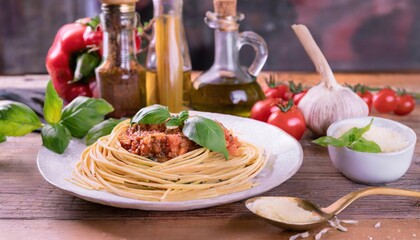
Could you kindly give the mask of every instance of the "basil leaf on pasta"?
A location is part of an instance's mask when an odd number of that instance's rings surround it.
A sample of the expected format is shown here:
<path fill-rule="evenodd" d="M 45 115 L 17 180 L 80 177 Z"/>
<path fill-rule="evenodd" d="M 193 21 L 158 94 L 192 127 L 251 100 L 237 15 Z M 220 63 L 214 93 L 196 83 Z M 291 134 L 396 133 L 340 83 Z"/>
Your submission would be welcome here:
<path fill-rule="evenodd" d="M 183 128 L 182 131 L 186 137 L 203 147 L 204 147 L 213 151 L 222 153 L 227 160 L 228 158 L 228 152 L 226 146 L 226 142 L 225 138 L 224 131 L 220 125 L 214 121 L 210 119 L 199 116 L 194 116 L 187 119 Z"/>
<path fill-rule="evenodd" d="M 171 117 L 168 107 L 156 104 L 143 108 L 137 112 L 131 121 L 132 124 L 136 123 L 143 124 L 159 124 L 164 122 L 169 118 Z"/>
<path fill-rule="evenodd" d="M 165 123 L 166 127 L 170 127 L 169 128 L 173 127 L 177 127 L 182 125 L 187 118 L 188 120 L 189 115 L 188 111 L 185 110 L 181 112 L 178 115 L 170 117 L 170 119 Z"/>

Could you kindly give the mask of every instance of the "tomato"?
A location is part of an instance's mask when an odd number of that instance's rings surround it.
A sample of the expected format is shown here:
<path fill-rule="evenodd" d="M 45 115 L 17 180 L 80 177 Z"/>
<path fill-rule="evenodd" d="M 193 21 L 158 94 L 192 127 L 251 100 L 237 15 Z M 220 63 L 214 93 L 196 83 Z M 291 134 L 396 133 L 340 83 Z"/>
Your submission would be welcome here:
<path fill-rule="evenodd" d="M 368 106 L 370 112 L 372 106 L 373 98 L 373 94 L 369 91 L 364 91 L 363 93 L 361 92 L 357 92 L 357 96 L 358 94 L 361 99 L 365 101 Z"/>
<path fill-rule="evenodd" d="M 280 85 L 272 87 L 267 88 L 264 92 L 266 97 L 269 98 L 280 98 L 284 99 L 286 94 L 289 90 L 289 88 L 287 85 L 281 84 Z"/>
<path fill-rule="evenodd" d="M 267 122 L 268 119 L 271 113 L 271 111 L 272 107 L 276 104 L 280 102 L 280 99 L 271 98 L 267 98 L 267 99 L 256 102 L 253 106 L 251 110 L 251 115 L 250 117 L 257 120 L 265 122 Z"/>
<path fill-rule="evenodd" d="M 296 106 L 297 105 L 298 105 L 301 99 L 304 97 L 308 90 L 303 90 L 302 92 L 298 93 L 293 96 L 293 100 Z"/>
<path fill-rule="evenodd" d="M 301 112 L 295 105 L 293 105 L 293 101 L 291 100 L 286 108 L 282 107 L 277 111 L 273 112 L 269 117 L 267 123 L 278 127 L 286 132 L 295 138 L 295 139 L 300 140 L 304 133 L 306 129 L 306 125 L 303 114 Z M 291 105 L 290 107 L 290 102 L 292 103 Z"/>
<path fill-rule="evenodd" d="M 280 98 L 279 95 L 279 94 L 276 88 L 269 88 L 265 90 L 264 93 L 266 97 L 267 98 L 271 98 L 275 99 L 276 98 Z"/>
<path fill-rule="evenodd" d="M 391 89 L 382 89 L 382 90 L 377 93 L 377 94 L 373 96 L 373 106 L 377 111 L 381 113 L 385 113 L 393 111 L 397 108 L 398 102 L 396 93 Z"/>
<path fill-rule="evenodd" d="M 412 112 L 415 107 L 415 102 L 414 98 L 410 95 L 406 94 L 402 95 L 397 97 L 397 101 L 398 103 L 396 108 L 393 112 L 397 115 L 406 115 Z"/>

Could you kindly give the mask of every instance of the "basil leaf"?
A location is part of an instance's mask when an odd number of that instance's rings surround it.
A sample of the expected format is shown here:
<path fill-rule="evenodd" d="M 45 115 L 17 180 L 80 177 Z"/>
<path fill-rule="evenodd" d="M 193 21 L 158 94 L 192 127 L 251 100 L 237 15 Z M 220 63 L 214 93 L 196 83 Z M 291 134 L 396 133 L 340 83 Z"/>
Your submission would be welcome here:
<path fill-rule="evenodd" d="M 371 119 L 370 123 L 364 127 L 362 128 L 353 127 L 342 135 L 339 139 L 346 141 L 350 144 L 362 137 L 363 134 L 369 130 L 371 125 L 372 125 L 373 119 Z"/>
<path fill-rule="evenodd" d="M 113 107 L 109 103 L 102 99 L 97 99 L 79 96 L 63 109 L 61 123 L 68 128 L 71 133 L 71 135 L 77 138 L 83 138 L 92 127 L 104 120 L 105 115 L 113 111 Z"/>
<path fill-rule="evenodd" d="M 184 110 L 185 111 L 180 112 L 180 114 L 176 116 L 173 116 L 164 124 L 168 127 L 176 127 L 181 126 L 184 122 L 189 116 L 189 115 L 188 111 Z"/>
<path fill-rule="evenodd" d="M 64 152 L 67 147 L 69 143 L 71 138 L 71 134 L 69 130 L 64 126 L 61 124 L 57 124 L 51 125 L 47 124 L 42 128 L 41 133 L 43 145 L 44 146 L 48 149 L 54 152 L 61 154 Z"/>
<path fill-rule="evenodd" d="M 47 122 L 51 124 L 54 124 L 59 122 L 61 118 L 61 113 L 63 105 L 63 101 L 58 95 L 56 91 L 53 86 L 51 81 L 49 81 L 47 85 L 45 97 L 44 106 L 43 113 L 44 111 L 44 117 Z"/>
<path fill-rule="evenodd" d="M 6 140 L 6 136 L 2 135 L 0 135 L 0 143 L 7 141 Z"/>
<path fill-rule="evenodd" d="M 155 104 L 147 107 L 143 108 L 137 112 L 133 118 L 132 117 L 131 123 L 152 124 L 159 124 L 165 122 L 168 118 L 172 117 L 171 116 L 167 107 Z"/>
<path fill-rule="evenodd" d="M 182 131 L 186 137 L 203 147 L 207 148 L 213 151 L 222 153 L 227 160 L 228 158 L 228 152 L 226 146 L 226 142 L 225 138 L 224 131 L 220 125 L 214 121 L 200 116 L 195 116 L 187 119 L 183 128 Z"/>
<path fill-rule="evenodd" d="M 86 145 L 90 145 L 97 141 L 100 137 L 110 134 L 116 125 L 117 125 L 125 119 L 116 119 L 110 118 L 96 125 L 92 128 L 90 129 L 86 135 Z"/>
<path fill-rule="evenodd" d="M 347 142 L 340 139 L 337 139 L 333 137 L 328 136 L 324 136 L 312 141 L 313 142 L 324 147 L 325 147 L 328 145 L 330 145 L 338 147 L 342 147 L 347 146 Z"/>
<path fill-rule="evenodd" d="M 373 122 L 373 119 L 371 119 L 370 123 L 364 127 L 360 128 L 354 127 L 345 132 L 342 136 L 338 138 L 339 139 L 329 136 L 321 137 L 311 142 L 315 143 L 325 147 L 325 146 L 330 145 L 338 147 L 347 147 L 350 149 L 361 152 L 365 152 L 378 153 L 382 151 L 379 145 L 372 141 L 367 140 L 361 136 L 369 130 Z"/>
<path fill-rule="evenodd" d="M 349 147 L 350 149 L 361 152 L 378 153 L 382 152 L 381 151 L 381 149 L 379 145 L 372 141 L 366 139 L 362 137 L 356 141 L 352 143 Z"/>
<path fill-rule="evenodd" d="M 27 134 L 41 127 L 42 127 L 42 123 L 34 111 L 25 105 L 17 102 L 5 101 L 0 107 L 0 135 L 7 136 L 22 136 Z"/>

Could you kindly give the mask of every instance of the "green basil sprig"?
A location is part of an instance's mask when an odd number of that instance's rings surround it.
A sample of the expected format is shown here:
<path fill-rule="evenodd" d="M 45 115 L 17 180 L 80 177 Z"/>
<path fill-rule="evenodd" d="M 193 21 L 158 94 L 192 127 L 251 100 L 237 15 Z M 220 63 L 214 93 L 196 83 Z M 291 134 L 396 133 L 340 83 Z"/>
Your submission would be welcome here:
<path fill-rule="evenodd" d="M 124 120 L 122 119 L 116 119 L 110 118 L 96 125 L 92 128 L 90 129 L 86 135 L 86 145 L 90 145 L 94 143 L 101 137 L 110 134 L 116 125 L 117 125 Z"/>
<path fill-rule="evenodd" d="M 102 99 L 97 99 L 80 96 L 75 99 L 63 109 L 60 123 L 67 127 L 71 133 L 72 136 L 78 138 L 83 138 L 92 127 L 104 120 L 104 116 L 114 110 L 112 106 L 109 103 Z"/>
<path fill-rule="evenodd" d="M 185 136 L 199 145 L 204 147 L 213 151 L 222 153 L 227 160 L 228 158 L 228 152 L 226 146 L 226 142 L 224 132 L 221 126 L 213 120 L 199 116 L 194 116 L 187 119 L 184 126 L 182 130 Z"/>
<path fill-rule="evenodd" d="M 181 111 L 178 115 L 172 116 L 169 119 L 165 124 L 168 128 L 175 127 L 181 126 L 184 122 L 184 121 L 188 119 L 189 115 L 189 112 L 185 110 L 183 111 Z"/>
<path fill-rule="evenodd" d="M 105 115 L 113 111 L 112 106 L 103 99 L 96 99 L 84 97 L 78 97 L 62 110 L 63 101 L 58 95 L 51 82 L 48 82 L 46 90 L 44 108 L 44 116 L 47 124 L 42 124 L 39 118 L 32 109 L 23 104 L 15 102 L 5 101 L 0 106 L 0 142 L 4 142 L 7 136 L 23 136 L 37 129 L 42 128 L 41 133 L 43 145 L 50 150 L 57 153 L 63 153 L 68 146 L 72 136 L 80 138 L 83 138 L 92 127 L 100 123 L 104 119 Z"/>
<path fill-rule="evenodd" d="M 0 107 L 0 135 L 5 136 L 23 136 L 41 127 L 42 127 L 42 123 L 34 111 L 25 105 L 20 103 L 8 101 L 4 101 Z"/>
<path fill-rule="evenodd" d="M 222 153 L 227 160 L 228 158 L 228 152 L 226 146 L 226 142 L 223 128 L 216 122 L 210 119 L 199 116 L 195 116 L 189 117 L 188 111 L 183 111 L 175 116 L 171 116 L 168 108 L 160 105 L 153 105 L 142 109 L 132 118 L 131 123 L 156 124 L 164 123 L 169 128 L 183 125 L 182 131 L 185 136 L 199 145 L 215 152 Z"/>
<path fill-rule="evenodd" d="M 51 81 L 49 81 L 47 85 L 43 111 L 45 120 L 50 124 L 54 124 L 58 123 L 61 119 L 61 113 L 63 105 L 63 101 L 58 95 L 53 86 Z"/>
<path fill-rule="evenodd" d="M 170 113 L 167 107 L 155 104 L 141 109 L 137 112 L 133 118 L 132 117 L 131 123 L 148 124 L 159 124 L 164 122 L 169 118 L 171 117 Z"/>
<path fill-rule="evenodd" d="M 377 143 L 368 140 L 362 137 L 363 134 L 369 130 L 372 124 L 373 118 L 369 124 L 364 127 L 360 128 L 354 127 L 344 133 L 340 138 L 336 138 L 329 136 L 320 137 L 312 142 L 325 147 L 328 145 L 339 147 L 347 147 L 350 149 L 361 152 L 378 153 L 382 152 L 380 147 Z"/>

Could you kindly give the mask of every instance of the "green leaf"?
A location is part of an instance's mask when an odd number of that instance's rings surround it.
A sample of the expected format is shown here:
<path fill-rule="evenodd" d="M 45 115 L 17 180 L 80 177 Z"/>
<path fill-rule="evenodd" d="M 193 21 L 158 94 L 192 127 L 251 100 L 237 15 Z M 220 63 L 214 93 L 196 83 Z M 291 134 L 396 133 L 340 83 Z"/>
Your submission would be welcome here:
<path fill-rule="evenodd" d="M 25 105 L 20 103 L 8 101 L 4 101 L 0 103 L 0 135 L 7 136 L 22 136 L 27 134 L 41 127 L 42 127 L 42 123 L 34 111 Z"/>
<path fill-rule="evenodd" d="M 69 143 L 71 138 L 71 134 L 69 130 L 64 126 L 61 124 L 57 124 L 51 125 L 47 124 L 42 128 L 41 133 L 43 145 L 44 146 L 48 149 L 54 152 L 61 154 L 64 152 L 67 147 Z"/>
<path fill-rule="evenodd" d="M 47 122 L 51 124 L 53 124 L 58 123 L 61 119 L 61 113 L 63 105 L 63 101 L 58 95 L 52 84 L 51 80 L 50 80 L 47 85 L 44 104 L 44 117 Z"/>
<path fill-rule="evenodd" d="M 109 103 L 102 99 L 97 99 L 79 96 L 63 109 L 61 123 L 68 128 L 71 133 L 71 135 L 77 138 L 83 138 L 91 128 L 104 120 L 105 115 L 113 111 L 113 107 Z"/>
<path fill-rule="evenodd" d="M 362 137 L 356 141 L 352 143 L 349 147 L 350 149 L 361 152 L 378 153 L 382 152 L 381 151 L 381 149 L 379 145 L 372 141 L 366 139 Z"/>
<path fill-rule="evenodd" d="M 99 16 L 94 16 L 96 17 L 92 17 L 89 22 L 86 23 L 86 25 L 90 27 L 94 30 L 96 30 L 100 23 L 100 20 Z"/>
<path fill-rule="evenodd" d="M 171 117 L 171 116 L 167 107 L 155 104 L 147 107 L 143 108 L 137 112 L 133 118 L 132 117 L 131 123 L 150 124 L 159 124 L 164 122 Z"/>
<path fill-rule="evenodd" d="M 324 136 L 312 141 L 312 142 L 322 146 L 325 147 L 328 145 L 330 145 L 338 147 L 343 147 L 347 146 L 347 142 L 344 141 L 340 139 L 337 139 L 333 137 L 328 136 Z"/>
<path fill-rule="evenodd" d="M 373 119 L 371 119 L 370 123 L 364 127 L 360 128 L 354 127 L 345 132 L 343 135 L 338 138 L 339 139 L 329 136 L 320 137 L 312 142 L 325 147 L 325 146 L 330 145 L 338 147 L 348 147 L 348 148 L 356 151 L 365 152 L 377 153 L 381 152 L 380 146 L 374 142 L 365 139 L 361 136 L 369 130 L 373 122 Z"/>
<path fill-rule="evenodd" d="M 86 52 L 77 57 L 76 66 L 74 73 L 74 79 L 68 82 L 69 84 L 81 81 L 88 81 L 90 77 L 92 77 L 95 73 L 95 69 L 99 64 L 101 60 L 99 56 L 96 52 Z"/>
<path fill-rule="evenodd" d="M 370 123 L 364 127 L 362 128 L 358 128 L 356 127 L 352 128 L 343 134 L 340 138 L 341 140 L 346 141 L 350 144 L 355 141 L 362 137 L 363 134 L 369 130 L 371 125 L 372 125 L 373 119 L 371 119 Z"/>
<path fill-rule="evenodd" d="M 2 135 L 0 135 L 0 143 L 7 141 L 6 140 L 6 136 Z"/>
<path fill-rule="evenodd" d="M 187 119 L 184 126 L 182 130 L 185 136 L 199 145 L 213 151 L 222 153 L 227 160 L 228 158 L 228 152 L 226 146 L 226 142 L 225 138 L 224 131 L 220 125 L 214 121 L 200 116 L 194 116 Z"/>
<path fill-rule="evenodd" d="M 175 116 L 173 116 L 164 124 L 168 127 L 177 127 L 182 125 L 187 118 L 188 120 L 189 115 L 188 111 L 184 110 L 185 111 L 180 112 L 180 114 Z"/>
<path fill-rule="evenodd" d="M 101 137 L 110 134 L 116 125 L 117 125 L 125 119 L 116 119 L 110 118 L 96 125 L 91 129 L 88 132 L 86 136 L 86 145 L 90 145 L 94 143 Z"/>

